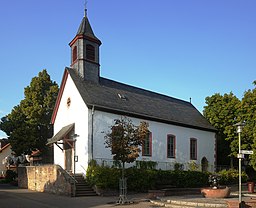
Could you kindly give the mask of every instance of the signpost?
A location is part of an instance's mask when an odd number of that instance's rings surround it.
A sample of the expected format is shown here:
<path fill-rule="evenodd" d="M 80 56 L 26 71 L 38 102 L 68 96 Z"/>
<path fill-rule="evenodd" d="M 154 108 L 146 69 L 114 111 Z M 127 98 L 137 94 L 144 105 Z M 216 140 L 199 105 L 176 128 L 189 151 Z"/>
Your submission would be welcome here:
<path fill-rule="evenodd" d="M 241 150 L 241 154 L 253 154 L 253 151 L 251 150 Z"/>

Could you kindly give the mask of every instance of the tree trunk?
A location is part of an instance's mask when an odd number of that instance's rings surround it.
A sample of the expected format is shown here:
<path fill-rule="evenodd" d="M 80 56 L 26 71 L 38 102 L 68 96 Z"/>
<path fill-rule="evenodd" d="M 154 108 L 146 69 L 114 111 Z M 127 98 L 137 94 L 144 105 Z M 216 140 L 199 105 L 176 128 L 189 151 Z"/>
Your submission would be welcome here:
<path fill-rule="evenodd" d="M 124 182 L 125 169 L 125 162 L 122 162 L 122 179 Z"/>

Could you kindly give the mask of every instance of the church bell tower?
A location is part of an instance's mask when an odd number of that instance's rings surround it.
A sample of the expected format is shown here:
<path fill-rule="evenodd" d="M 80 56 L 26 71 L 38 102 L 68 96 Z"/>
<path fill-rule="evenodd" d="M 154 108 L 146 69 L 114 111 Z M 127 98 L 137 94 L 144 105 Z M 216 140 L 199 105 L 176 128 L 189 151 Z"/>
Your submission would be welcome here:
<path fill-rule="evenodd" d="M 85 9 L 84 17 L 83 18 L 76 35 L 73 40 L 68 44 L 71 48 L 71 67 L 75 69 L 79 75 L 81 77 L 85 80 L 86 80 L 98 83 L 99 81 L 100 72 L 99 55 L 99 46 L 101 45 L 101 41 L 95 36 L 92 29 L 87 16 L 87 10 Z"/>

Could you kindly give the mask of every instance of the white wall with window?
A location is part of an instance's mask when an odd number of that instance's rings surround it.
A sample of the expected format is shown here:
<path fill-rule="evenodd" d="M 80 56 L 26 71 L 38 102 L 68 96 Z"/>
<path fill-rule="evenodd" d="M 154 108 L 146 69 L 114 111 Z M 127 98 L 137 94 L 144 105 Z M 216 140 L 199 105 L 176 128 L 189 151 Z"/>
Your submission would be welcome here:
<path fill-rule="evenodd" d="M 193 161 L 199 165 L 202 159 L 206 158 L 212 171 L 215 163 L 215 133 L 213 132 L 190 128 L 141 119 L 129 117 L 135 125 L 138 125 L 140 121 L 145 121 L 149 123 L 150 134 L 142 146 L 142 151 L 138 160 L 155 161 L 158 163 L 158 168 L 165 169 L 169 169 L 166 167 L 160 167 L 165 166 L 170 163 L 180 163 L 185 164 Z M 110 131 L 110 126 L 114 124 L 114 119 L 120 118 L 120 115 L 99 111 L 95 111 L 94 116 L 94 126 L 95 126 L 93 134 L 94 142 L 93 146 L 94 150 L 94 159 L 100 160 L 104 159 L 109 160 L 113 159 L 109 148 L 105 148 L 104 139 L 105 132 Z"/>
<path fill-rule="evenodd" d="M 176 138 L 174 135 L 169 134 L 168 136 L 167 134 L 167 157 L 170 158 L 175 158 L 175 153 L 176 145 L 175 147 L 176 141 L 175 142 Z"/>

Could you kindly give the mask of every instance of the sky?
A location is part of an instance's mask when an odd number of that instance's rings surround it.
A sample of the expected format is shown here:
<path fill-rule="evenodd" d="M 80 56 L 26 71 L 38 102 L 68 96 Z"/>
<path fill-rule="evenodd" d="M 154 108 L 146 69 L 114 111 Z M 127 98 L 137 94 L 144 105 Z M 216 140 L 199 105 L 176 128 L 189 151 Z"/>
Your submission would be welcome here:
<path fill-rule="evenodd" d="M 205 98 L 216 93 L 222 94 L 232 92 L 241 100 L 245 91 L 254 88 L 252 83 L 256 78 L 256 0 L 139 0 L 87 0 L 88 18 L 95 34 L 102 42 L 100 49 L 100 73 L 103 77 L 187 101 L 191 98 L 194 106 L 202 113 L 205 105 Z M 46 0 L 42 1 L 28 0 L 9 0 L 0 2 L 0 38 L 1 42 L 0 59 L 0 81 L 1 85 L 0 102 L 0 118 L 10 113 L 13 107 L 19 104 L 24 97 L 24 89 L 39 72 L 46 68 L 52 80 L 60 85 L 65 66 L 70 66 L 71 54 L 69 42 L 74 38 L 84 14 L 84 0 Z M 4 132 L 0 132 L 0 138 L 5 136 Z"/>

